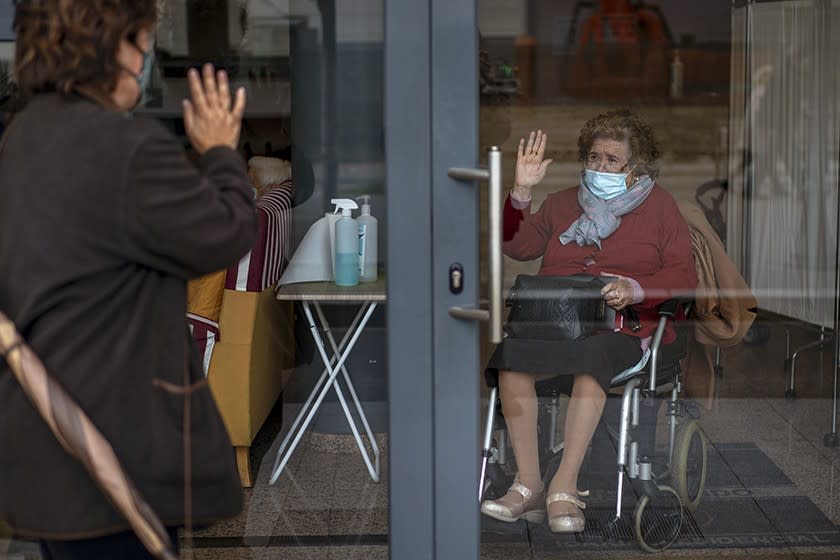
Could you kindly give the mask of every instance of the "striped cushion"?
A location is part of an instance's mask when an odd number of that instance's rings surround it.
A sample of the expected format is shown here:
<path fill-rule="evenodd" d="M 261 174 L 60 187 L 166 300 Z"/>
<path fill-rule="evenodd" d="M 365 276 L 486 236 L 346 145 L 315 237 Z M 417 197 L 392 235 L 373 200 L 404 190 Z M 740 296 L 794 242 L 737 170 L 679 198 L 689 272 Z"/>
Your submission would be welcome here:
<path fill-rule="evenodd" d="M 240 291 L 261 291 L 275 284 L 280 278 L 288 262 L 291 231 L 291 212 L 293 188 L 291 178 L 271 188 L 256 201 L 258 219 L 258 236 L 254 247 L 237 263 L 228 268 L 225 283 L 225 289 Z"/>
<path fill-rule="evenodd" d="M 206 377 L 209 370 L 210 361 L 215 343 L 219 338 L 219 323 L 214 321 L 209 320 L 193 313 L 187 313 L 188 324 L 192 337 L 197 345 L 202 358 L 203 371 Z"/>

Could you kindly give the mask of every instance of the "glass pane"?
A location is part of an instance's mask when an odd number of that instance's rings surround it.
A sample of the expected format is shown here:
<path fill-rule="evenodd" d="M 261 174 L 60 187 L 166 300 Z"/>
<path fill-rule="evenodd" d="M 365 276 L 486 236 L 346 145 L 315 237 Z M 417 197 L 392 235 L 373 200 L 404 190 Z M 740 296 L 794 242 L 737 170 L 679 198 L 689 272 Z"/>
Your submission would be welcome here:
<path fill-rule="evenodd" d="M 263 425 L 253 427 L 249 452 L 253 480 L 242 516 L 196 534 L 194 547 L 208 557 L 228 558 L 232 552 L 223 546 L 235 536 L 245 557 L 260 550 L 269 557 L 292 557 L 304 551 L 313 557 L 363 553 L 370 558 L 387 558 L 387 472 L 384 466 L 387 388 L 384 353 L 385 327 L 383 306 L 368 307 L 372 314 L 360 323 L 356 315 L 373 302 L 330 303 L 334 282 L 300 283 L 304 280 L 322 280 L 321 273 L 333 274 L 329 235 L 325 214 L 334 210 L 331 199 L 348 199 L 361 205 L 357 197 L 369 194 L 371 213 L 384 226 L 384 151 L 382 143 L 383 5 L 381 0 L 350 3 L 302 0 L 232 0 L 205 14 L 186 3 L 187 38 L 175 34 L 168 44 L 172 50 L 166 84 L 176 81 L 179 68 L 203 57 L 226 62 L 236 71 L 236 80 L 248 88 L 249 105 L 243 125 L 242 147 L 246 157 L 270 157 L 291 162 L 292 207 L 283 219 L 282 260 L 289 261 L 278 298 L 303 287 L 306 301 L 283 301 L 284 322 L 255 344 L 275 361 L 257 364 L 266 359 L 253 354 L 251 367 L 264 377 L 250 380 L 256 392 L 252 410 L 239 406 L 238 414 L 265 414 Z M 344 355 L 348 337 L 357 330 L 361 334 L 343 364 L 348 376 L 339 376 L 321 398 L 325 385 L 323 356 Z M 384 294 L 384 278 L 374 285 L 362 282 L 357 288 Z M 352 413 L 354 436 L 335 387 Z M 278 395 L 267 402 L 261 384 L 269 384 Z M 384 254 L 385 233 L 379 233 L 379 256 Z M 321 329 L 314 338 L 310 320 Z M 175 12 L 172 27 L 183 21 Z M 317 411 L 305 429 L 309 411 Z M 218 33 L 207 33 L 208 26 L 218 27 Z M 362 442 L 369 465 L 357 445 Z M 373 447 L 365 429 L 375 435 Z M 189 34 L 191 24 L 202 32 Z M 292 452 L 297 433 L 303 434 Z M 360 419 L 357 404 L 366 415 Z"/>
<path fill-rule="evenodd" d="M 187 71 L 208 62 L 228 72 L 232 89 L 242 86 L 248 92 L 239 150 L 248 163 L 260 221 L 258 242 L 242 260 L 225 272 L 219 314 L 203 318 L 219 327 L 217 339 L 201 341 L 209 383 L 231 438 L 244 488 L 244 508 L 239 516 L 180 535 L 184 558 L 388 558 L 387 406 L 383 258 L 386 248 L 385 217 L 383 122 L 384 0 L 341 2 L 326 0 L 159 0 L 159 18 L 154 47 L 154 69 L 136 116 L 157 119 L 179 138 L 192 160 L 199 161 L 184 130 L 181 101 L 188 96 Z M 12 11 L 4 4 L 0 13 L 0 124 L 14 108 L 5 104 L 13 47 L 9 35 Z M 352 243 L 350 275 L 361 280 L 355 288 L 336 287 L 332 244 L 339 253 L 349 239 Z M 0 558 L 39 558 L 36 545 L 9 539 L 5 526 L 0 522 Z M 351 239 L 334 219 L 332 199 L 347 199 L 354 206 Z"/>
<path fill-rule="evenodd" d="M 516 475 L 536 492 L 544 481 L 551 493 L 562 491 L 586 503 L 585 511 L 563 500 L 550 506 L 547 517 L 578 516 L 586 525 L 577 535 L 555 534 L 543 515 L 544 497 L 534 497 L 529 523 L 518 519 L 523 498 L 514 492 L 500 503 L 514 506 L 513 514 L 485 505 L 482 520 L 482 557 L 551 558 L 596 555 L 607 549 L 615 558 L 636 558 L 644 550 L 679 549 L 675 556 L 699 559 L 714 550 L 731 557 L 760 555 L 791 559 L 800 554 L 830 555 L 840 541 L 836 490 L 834 368 L 837 289 L 838 135 L 838 39 L 831 31 L 840 18 L 840 2 L 782 1 L 752 3 L 710 2 L 506 2 L 478 0 L 482 56 L 481 151 L 495 143 L 503 148 L 505 183 L 514 188 L 518 141 L 537 129 L 549 135 L 545 157 L 554 160 L 531 191 L 531 204 L 506 250 L 505 281 L 509 288 L 519 274 L 569 274 L 569 268 L 617 273 L 639 267 L 645 250 L 637 238 L 618 256 L 609 249 L 646 230 L 631 225 L 650 199 L 621 216 L 621 224 L 583 259 L 574 240 L 563 246 L 558 238 L 584 213 L 577 196 L 584 168 L 577 143 L 588 120 L 611 109 L 630 109 L 653 128 L 659 145 L 657 185 L 677 203 L 671 214 L 645 225 L 653 232 L 676 214 L 688 223 L 701 286 L 695 314 L 675 327 L 691 341 L 685 351 L 679 339 L 660 354 L 659 377 L 669 379 L 669 352 L 684 354 L 679 401 L 670 408 L 660 403 L 654 429 L 639 427 L 619 488 L 616 475 L 622 383 L 609 392 L 603 414 L 581 395 L 606 394 L 599 385 L 590 392 L 560 375 L 570 361 L 586 372 L 592 350 L 552 342 L 566 354 L 544 346 L 484 345 L 494 365 L 519 372 L 516 377 L 503 371 L 500 409 L 506 423 L 496 423 L 485 498 L 492 501 L 506 494 Z M 524 252 L 517 235 L 540 239 Z M 621 517 L 616 521 L 617 489 L 622 488 Z M 649 292 L 645 293 L 632 307 L 643 311 Z M 739 310 L 721 323 L 711 316 Z M 648 466 L 654 482 L 642 485 Z M 522 372 L 537 380 L 535 392 Z M 723 259 L 708 263 L 710 252 Z M 661 248 L 674 251 L 672 239 Z M 528 216 L 542 207 L 546 215 Z M 757 317 L 745 309 L 755 304 Z M 740 274 L 746 283 L 731 283 Z"/>

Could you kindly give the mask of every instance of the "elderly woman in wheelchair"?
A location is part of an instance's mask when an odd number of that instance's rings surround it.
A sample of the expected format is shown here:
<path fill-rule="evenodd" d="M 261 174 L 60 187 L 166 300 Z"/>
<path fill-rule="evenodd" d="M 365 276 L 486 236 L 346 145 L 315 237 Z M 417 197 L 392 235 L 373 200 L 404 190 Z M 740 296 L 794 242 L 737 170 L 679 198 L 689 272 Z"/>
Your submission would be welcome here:
<path fill-rule="evenodd" d="M 546 159 L 547 134 L 537 130 L 519 142 L 514 185 L 506 201 L 504 211 L 504 253 L 521 262 L 542 257 L 539 275 L 564 276 L 584 273 L 605 279 L 600 292 L 605 304 L 616 311 L 614 329 L 573 340 L 546 340 L 506 337 L 493 354 L 487 369 L 498 373 L 498 391 L 517 466 L 516 479 L 502 498 L 482 502 L 481 513 L 502 521 L 542 521 L 547 514 L 550 530 L 559 533 L 583 532 L 585 525 L 583 494 L 578 490 L 578 476 L 587 450 L 602 413 L 612 377 L 641 363 L 660 320 L 657 306 L 675 296 L 692 292 L 697 282 L 688 229 L 672 196 L 655 182 L 658 152 L 653 129 L 629 111 L 611 111 L 590 119 L 578 135 L 578 153 L 583 166 L 578 186 L 548 195 L 536 213 L 531 212 L 531 191 L 543 178 L 552 159 Z M 573 380 L 564 429 L 565 438 L 562 461 L 545 489 L 538 454 L 536 381 L 559 376 L 570 376 Z M 663 325 L 660 334 L 665 345 L 675 339 L 673 327 Z"/>

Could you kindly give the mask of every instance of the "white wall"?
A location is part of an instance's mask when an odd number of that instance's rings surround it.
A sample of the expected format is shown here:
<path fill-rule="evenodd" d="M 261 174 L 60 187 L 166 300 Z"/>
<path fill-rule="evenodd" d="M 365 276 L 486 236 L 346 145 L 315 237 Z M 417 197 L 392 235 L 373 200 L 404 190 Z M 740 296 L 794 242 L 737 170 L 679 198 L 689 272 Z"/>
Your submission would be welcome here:
<path fill-rule="evenodd" d="M 248 33 L 246 51 L 258 56 L 289 56 L 289 19 L 305 19 L 310 29 L 322 29 L 321 15 L 316 0 L 228 0 L 229 40 L 232 46 L 237 47 L 241 45 L 242 38 L 238 19 L 240 6 L 246 6 L 248 13 Z M 338 43 L 381 43 L 384 39 L 384 0 L 336 1 L 336 39 Z M 176 55 L 188 55 L 186 11 L 186 0 L 168 0 L 158 32 L 158 46 Z"/>
<path fill-rule="evenodd" d="M 494 38 L 513 38 L 527 34 L 527 2 L 523 0 L 478 0 L 478 13 L 479 27 L 483 37 Z"/>

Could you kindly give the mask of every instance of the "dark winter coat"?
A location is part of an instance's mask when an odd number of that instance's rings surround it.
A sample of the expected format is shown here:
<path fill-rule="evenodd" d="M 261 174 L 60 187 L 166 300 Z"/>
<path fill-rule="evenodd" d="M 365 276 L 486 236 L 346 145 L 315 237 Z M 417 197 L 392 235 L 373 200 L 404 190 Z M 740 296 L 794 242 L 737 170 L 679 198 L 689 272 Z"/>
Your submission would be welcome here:
<path fill-rule="evenodd" d="M 188 162 L 178 141 L 159 123 L 108 110 L 82 98 L 48 94 L 36 96 L 11 124 L 0 157 L 0 310 L 9 316 L 51 373 L 90 417 L 109 442 L 141 493 L 168 526 L 185 522 L 185 441 L 190 442 L 192 521 L 199 525 L 239 513 L 242 497 L 230 441 L 207 385 L 185 321 L 186 280 L 229 266 L 251 247 L 256 233 L 255 211 L 244 162 L 234 150 L 218 146 L 203 154 L 198 171 Z M 0 362 L 0 518 L 25 536 L 68 539 L 96 536 L 128 529 L 127 523 L 109 503 L 80 464 L 62 449 L 4 364 Z M 185 423 L 184 412 L 187 401 L 191 412 Z"/>

